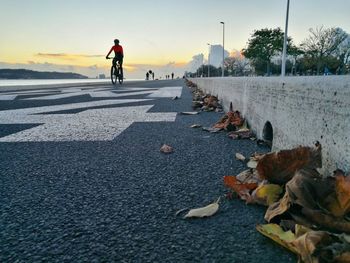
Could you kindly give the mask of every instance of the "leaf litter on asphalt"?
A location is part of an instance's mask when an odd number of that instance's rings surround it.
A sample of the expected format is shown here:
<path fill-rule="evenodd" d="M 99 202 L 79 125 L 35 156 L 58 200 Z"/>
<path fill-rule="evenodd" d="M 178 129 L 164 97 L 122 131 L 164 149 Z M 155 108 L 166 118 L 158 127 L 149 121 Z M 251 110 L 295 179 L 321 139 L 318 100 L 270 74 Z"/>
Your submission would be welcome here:
<path fill-rule="evenodd" d="M 243 172 L 236 176 L 224 176 L 224 184 L 232 191 L 238 194 L 237 196 L 248 204 L 260 204 L 268 207 L 264 218 L 269 224 L 257 225 L 257 230 L 261 233 L 297 255 L 302 262 L 312 263 L 319 262 L 350 262 L 350 176 L 339 170 L 335 171 L 334 175 L 325 177 L 316 170 L 322 166 L 321 146 L 317 141 L 314 147 L 299 147 L 289 150 L 283 150 L 262 155 L 256 155 L 251 158 L 257 163 L 256 169 L 252 168 Z"/>
<path fill-rule="evenodd" d="M 232 199 L 233 193 L 248 204 L 257 204 L 267 206 L 265 217 L 267 224 L 260 224 L 256 227 L 259 232 L 297 255 L 300 262 L 313 263 L 320 262 L 350 262 L 350 175 L 341 170 L 336 170 L 333 176 L 326 176 L 319 173 L 318 168 L 322 168 L 321 143 L 317 142 L 313 147 L 301 146 L 296 148 L 263 154 L 255 154 L 249 158 L 247 165 L 249 169 L 235 176 L 224 176 L 224 185 L 231 191 L 225 196 Z M 231 139 L 248 139 L 257 140 L 249 129 L 247 123 L 238 111 L 233 111 L 232 102 L 229 110 L 212 128 L 228 131 Z M 210 101 L 210 95 L 205 95 L 194 83 L 187 81 L 194 94 L 193 104 L 198 108 L 205 109 L 204 100 Z M 191 214 L 208 215 L 215 214 L 218 208 L 215 202 L 205 207 L 190 210 Z M 258 139 L 257 144 L 271 146 L 271 142 Z M 246 162 L 245 157 L 237 153 L 236 158 Z"/>

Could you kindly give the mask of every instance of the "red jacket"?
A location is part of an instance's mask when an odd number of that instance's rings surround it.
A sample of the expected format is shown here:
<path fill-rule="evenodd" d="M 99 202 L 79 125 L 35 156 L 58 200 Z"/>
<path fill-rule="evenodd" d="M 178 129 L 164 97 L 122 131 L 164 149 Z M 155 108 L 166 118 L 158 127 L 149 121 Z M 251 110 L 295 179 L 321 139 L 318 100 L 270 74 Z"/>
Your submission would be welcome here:
<path fill-rule="evenodd" d="M 121 45 L 114 45 L 114 47 L 113 45 L 107 55 L 108 57 L 109 55 L 112 51 L 114 51 L 115 55 L 115 56 L 119 56 L 123 57 L 123 49 Z"/>

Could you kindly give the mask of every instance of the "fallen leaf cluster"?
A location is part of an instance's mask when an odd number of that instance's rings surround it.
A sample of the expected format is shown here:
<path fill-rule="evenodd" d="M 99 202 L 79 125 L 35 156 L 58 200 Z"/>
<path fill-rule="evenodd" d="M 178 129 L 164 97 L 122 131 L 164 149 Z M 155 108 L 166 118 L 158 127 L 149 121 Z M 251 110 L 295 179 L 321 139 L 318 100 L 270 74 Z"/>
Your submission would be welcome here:
<path fill-rule="evenodd" d="M 197 84 L 196 84 L 193 82 L 187 79 L 185 79 L 185 83 L 187 87 L 188 86 L 190 88 L 197 88 Z"/>
<path fill-rule="evenodd" d="M 325 262 L 350 262 L 350 176 L 338 169 L 333 176 L 324 177 L 316 169 L 322 167 L 321 145 L 317 142 L 314 147 L 300 147 L 290 150 L 285 150 L 252 156 L 249 161 L 242 154 L 236 154 L 236 159 L 246 163 L 251 168 L 235 176 L 224 176 L 224 184 L 241 199 L 249 204 L 253 203 L 268 206 L 265 217 L 268 224 L 256 226 L 258 231 L 299 256 L 300 261 L 308 263 Z"/>
<path fill-rule="evenodd" d="M 246 120 L 243 117 L 239 111 L 234 111 L 231 102 L 230 107 L 230 111 L 227 112 L 218 122 L 213 125 L 212 129 L 217 129 L 215 130 L 219 131 L 223 130 L 229 132 L 228 136 L 233 139 L 255 139 L 254 135 L 248 127 Z"/>
<path fill-rule="evenodd" d="M 219 103 L 219 101 L 217 97 L 209 94 L 203 95 L 201 91 L 199 90 L 195 92 L 194 91 L 194 95 L 192 104 L 192 108 L 195 110 L 208 111 L 212 111 L 221 112 L 223 111 L 222 107 Z"/>
<path fill-rule="evenodd" d="M 239 111 L 234 111 L 231 102 L 230 106 L 230 110 L 216 123 L 211 127 L 204 127 L 201 129 L 212 133 L 216 133 L 224 130 L 228 132 L 228 136 L 233 139 L 251 139 L 255 140 L 253 132 L 249 129 L 246 121 L 243 117 Z M 196 84 L 190 81 L 186 80 L 187 85 L 191 90 L 193 94 L 193 98 L 192 107 L 195 110 L 206 111 L 210 111 L 223 112 L 222 106 L 221 106 L 217 97 L 209 94 L 205 94 Z"/>
<path fill-rule="evenodd" d="M 212 111 L 221 112 L 224 110 L 223 109 L 217 97 L 210 94 L 205 94 L 202 90 L 198 88 L 196 84 L 192 82 L 187 80 L 186 82 L 187 86 L 191 89 L 193 96 L 192 107 L 194 110 L 207 111 Z"/>

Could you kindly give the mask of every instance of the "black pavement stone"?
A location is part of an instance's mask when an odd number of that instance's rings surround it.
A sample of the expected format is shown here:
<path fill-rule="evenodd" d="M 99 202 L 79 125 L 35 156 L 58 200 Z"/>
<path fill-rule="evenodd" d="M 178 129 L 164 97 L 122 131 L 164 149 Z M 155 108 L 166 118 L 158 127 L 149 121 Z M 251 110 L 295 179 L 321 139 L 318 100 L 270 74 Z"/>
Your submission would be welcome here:
<path fill-rule="evenodd" d="M 242 163 L 234 158 L 236 151 L 248 156 L 256 151 L 267 151 L 249 140 L 236 141 L 229 139 L 225 133 L 214 134 L 188 127 L 194 123 L 209 126 L 216 122 L 223 114 L 211 112 L 204 112 L 197 115 L 178 115 L 175 122 L 134 123 L 112 142 L 60 142 L 0 143 L 0 262 L 260 262 L 295 262 L 296 258 L 261 235 L 255 229 L 256 224 L 263 223 L 265 207 L 249 206 L 239 200 L 223 201 L 218 213 L 211 218 L 203 219 L 184 220 L 174 215 L 179 209 L 205 206 L 226 192 L 222 177 L 226 175 L 234 175 L 246 169 Z M 191 111 L 191 95 L 189 89 L 184 88 L 183 97 L 177 100 L 157 99 L 151 112 Z M 158 151 L 164 142 L 174 147 L 174 153 L 165 155 Z M 182 81 L 150 82 L 144 85 L 184 85 Z"/>

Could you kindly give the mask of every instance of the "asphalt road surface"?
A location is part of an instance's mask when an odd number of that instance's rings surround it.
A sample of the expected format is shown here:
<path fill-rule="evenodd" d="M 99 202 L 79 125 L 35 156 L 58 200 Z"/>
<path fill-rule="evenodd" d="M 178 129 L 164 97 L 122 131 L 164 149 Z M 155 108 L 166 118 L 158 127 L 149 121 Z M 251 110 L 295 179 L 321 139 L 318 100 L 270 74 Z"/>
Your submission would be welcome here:
<path fill-rule="evenodd" d="M 221 117 L 221 113 L 201 113 L 197 115 L 179 115 L 180 111 L 191 111 L 191 93 L 182 80 L 129 82 L 115 88 L 108 84 L 80 85 L 61 87 L 28 88 L 24 90 L 13 88 L 7 91 L 0 91 L 0 262 L 260 262 L 295 262 L 297 258 L 261 235 L 255 229 L 256 224 L 263 223 L 265 207 L 249 206 L 239 200 L 223 201 L 217 214 L 210 218 L 186 220 L 174 215 L 179 209 L 200 207 L 211 203 L 226 192 L 222 177 L 226 175 L 235 175 L 246 169 L 242 163 L 234 159 L 234 153 L 239 152 L 247 156 L 256 151 L 267 151 L 249 140 L 235 141 L 228 138 L 224 133 L 212 134 L 188 127 L 196 123 L 209 127 Z M 174 147 L 174 154 L 164 155 L 158 150 L 165 143 Z M 173 101 L 174 95 L 182 98 Z"/>

